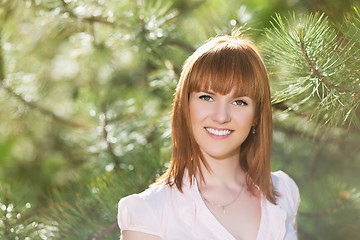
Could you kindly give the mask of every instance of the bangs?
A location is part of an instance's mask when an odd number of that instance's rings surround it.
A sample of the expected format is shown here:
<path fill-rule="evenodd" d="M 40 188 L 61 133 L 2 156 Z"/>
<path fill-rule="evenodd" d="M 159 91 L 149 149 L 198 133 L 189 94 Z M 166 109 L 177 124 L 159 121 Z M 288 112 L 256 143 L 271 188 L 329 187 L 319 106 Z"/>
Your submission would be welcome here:
<path fill-rule="evenodd" d="M 211 49 L 200 57 L 195 62 L 191 71 L 190 82 L 190 92 L 195 91 L 206 91 L 210 90 L 223 95 L 227 94 L 233 91 L 234 95 L 239 96 L 248 96 L 256 102 L 260 102 L 262 97 L 264 94 L 264 87 L 262 83 L 263 74 L 263 70 L 259 62 L 257 54 L 247 47 L 239 47 L 239 45 L 235 45 L 232 46 L 228 44 L 221 44 L 215 48 Z"/>

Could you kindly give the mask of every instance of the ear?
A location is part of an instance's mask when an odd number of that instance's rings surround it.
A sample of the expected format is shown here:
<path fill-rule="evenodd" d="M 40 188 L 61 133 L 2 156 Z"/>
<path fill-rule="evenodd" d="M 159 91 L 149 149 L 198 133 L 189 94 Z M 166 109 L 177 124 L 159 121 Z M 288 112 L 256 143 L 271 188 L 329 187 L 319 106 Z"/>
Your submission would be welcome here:
<path fill-rule="evenodd" d="M 254 117 L 252 124 L 252 128 L 256 128 L 257 124 L 258 126 L 258 121 L 256 117 Z"/>
<path fill-rule="evenodd" d="M 260 121 L 260 117 L 259 113 L 255 113 L 255 115 L 252 122 L 252 127 L 255 128 L 257 127 Z"/>

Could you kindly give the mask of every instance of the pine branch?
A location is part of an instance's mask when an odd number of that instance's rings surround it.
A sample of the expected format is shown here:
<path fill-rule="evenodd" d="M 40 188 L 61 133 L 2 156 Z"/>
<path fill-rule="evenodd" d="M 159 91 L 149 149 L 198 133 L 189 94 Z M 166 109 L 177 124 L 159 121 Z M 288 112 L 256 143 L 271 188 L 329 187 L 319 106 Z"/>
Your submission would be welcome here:
<path fill-rule="evenodd" d="M 43 107 L 32 101 L 26 100 L 19 94 L 18 94 L 4 83 L 3 82 L 0 86 L 3 88 L 11 95 L 27 106 L 33 109 L 38 111 L 44 115 L 48 116 L 49 117 L 53 120 L 62 124 L 77 128 L 83 128 L 87 127 L 83 124 L 79 122 L 67 119 L 60 116 Z"/>
<path fill-rule="evenodd" d="M 6 77 L 5 68 L 5 63 L 3 54 L 2 43 L 2 39 L 1 28 L 0 30 L 0 87 L 4 88 L 8 93 L 16 98 L 21 102 L 27 106 L 33 109 L 37 110 L 41 113 L 62 124 L 64 124 L 73 127 L 80 128 L 84 128 L 85 126 L 84 125 L 74 121 L 66 119 L 62 117 L 57 115 L 49 110 L 48 110 L 32 101 L 26 100 L 19 94 L 18 94 L 13 90 L 4 82 Z M 7 17 L 9 16 L 7 13 Z"/>
<path fill-rule="evenodd" d="M 102 113 L 103 119 L 103 123 L 102 127 L 103 133 L 103 137 L 107 145 L 107 150 L 113 161 L 116 169 L 119 172 L 121 172 L 120 164 L 121 162 L 120 158 L 115 154 L 112 144 L 109 140 L 108 138 L 109 134 L 107 128 L 107 127 L 109 124 L 109 120 L 107 114 L 107 108 L 105 100 L 103 100 L 101 106 Z"/>
<path fill-rule="evenodd" d="M 107 18 L 99 16 L 88 16 L 90 17 L 82 16 L 78 15 L 73 12 L 72 9 L 69 8 L 68 3 L 62 0 L 60 0 L 60 3 L 61 5 L 64 10 L 61 12 L 66 13 L 67 13 L 68 16 L 73 19 L 78 20 L 92 24 L 93 23 L 100 23 L 106 25 L 112 26 L 116 26 L 117 25 L 116 22 L 110 21 Z M 32 1 L 33 4 L 36 8 L 41 9 L 47 11 L 53 11 L 54 9 L 55 8 L 43 6 L 42 3 L 38 4 L 33 0 Z"/>
<path fill-rule="evenodd" d="M 115 220 L 110 226 L 99 233 L 87 239 L 90 240 L 96 240 L 101 238 L 113 231 L 117 226 L 117 220 Z"/>
<path fill-rule="evenodd" d="M 305 131 L 297 129 L 298 128 L 288 127 L 284 126 L 284 124 L 280 122 L 274 121 L 274 128 L 275 132 L 277 130 L 286 134 L 287 135 L 297 137 L 301 136 L 301 137 L 306 139 L 310 139 L 314 142 L 318 142 L 321 141 L 321 136 L 317 135 L 310 129 L 309 131 Z M 351 146 L 355 149 L 357 149 L 359 145 L 358 146 L 358 142 L 355 142 L 352 140 L 347 139 L 346 137 L 348 134 L 347 132 L 346 135 L 342 135 L 339 137 L 328 137 L 326 140 L 327 143 L 333 143 L 339 145 L 344 145 Z"/>
<path fill-rule="evenodd" d="M 4 64 L 5 66 L 3 53 L 2 42 L 2 37 L 1 28 L 0 30 L 0 83 L 1 85 L 5 78 L 5 69 Z"/>
<path fill-rule="evenodd" d="M 331 88 L 342 91 L 343 92 L 351 92 L 360 93 L 360 90 L 354 89 L 350 89 L 342 87 L 335 85 L 332 83 L 328 82 L 321 72 L 320 73 L 319 69 L 315 68 L 313 61 L 310 59 L 305 46 L 303 39 L 300 37 L 299 36 L 301 50 L 305 57 L 310 69 L 315 76 L 317 78 L 328 87 Z"/>
<path fill-rule="evenodd" d="M 10 17 L 14 10 L 14 7 L 12 6 L 10 1 L 6 2 L 5 2 L 0 5 L 1 9 L 0 10 L 4 11 L 4 15 L 0 21 L 0 84 L 4 81 L 6 76 L 5 72 L 5 68 L 4 55 L 2 41 L 2 31 L 4 27 L 5 24 Z M 1 16 L 1 11 L 0 14 Z"/>
<path fill-rule="evenodd" d="M 93 16 L 87 17 L 83 17 L 76 14 L 69 8 L 67 3 L 63 0 L 60 0 L 60 1 L 62 5 L 65 9 L 65 12 L 67 12 L 71 18 L 81 20 L 87 22 L 88 22 L 91 24 L 95 22 L 104 24 L 109 25 L 115 25 L 115 23 L 109 21 L 105 18 Z"/>
<path fill-rule="evenodd" d="M 2 222 L 4 226 L 4 236 L 10 239 L 11 235 L 10 234 L 9 220 L 7 216 L 8 212 L 8 208 L 10 203 L 9 194 L 9 190 L 7 186 L 6 186 L 4 190 L 3 203 L 4 207 L 5 205 L 5 210 L 3 210 L 3 213 Z"/>
<path fill-rule="evenodd" d="M 15 9 L 15 3 L 11 1 L 0 2 L 0 10 L 4 11 L 4 14 L 1 20 L 0 21 L 0 31 L 2 30 L 3 26 L 3 24 L 5 24 L 14 11 Z M 0 13 L 1 15 L 1 11 Z"/>
<path fill-rule="evenodd" d="M 190 53 L 193 53 L 196 49 L 192 46 L 178 39 L 172 39 L 165 42 L 168 44 L 177 46 L 186 51 Z"/>
<path fill-rule="evenodd" d="M 343 125 L 357 119 L 355 114 L 360 104 L 360 90 L 358 86 L 358 67 L 353 63 L 357 61 L 356 54 L 357 52 L 355 40 L 346 40 L 346 36 L 340 36 L 330 25 L 325 16 L 317 13 L 308 15 L 302 20 L 297 20 L 294 14 L 291 22 L 277 14 L 272 23 L 273 29 L 268 29 L 266 33 L 268 40 L 265 44 L 266 61 L 273 65 L 271 75 L 277 77 L 279 82 L 286 86 L 273 94 L 273 103 L 279 103 L 288 100 L 293 103 L 286 111 L 300 108 L 307 113 L 311 108 L 310 119 L 314 119 L 321 125 L 339 124 Z"/>

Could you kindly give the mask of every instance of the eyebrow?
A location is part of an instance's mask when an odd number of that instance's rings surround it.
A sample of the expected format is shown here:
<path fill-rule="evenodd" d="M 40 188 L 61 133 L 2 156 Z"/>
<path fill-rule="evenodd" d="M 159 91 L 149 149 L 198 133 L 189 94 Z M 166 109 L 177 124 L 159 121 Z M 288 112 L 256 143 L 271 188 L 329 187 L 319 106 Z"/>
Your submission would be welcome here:
<path fill-rule="evenodd" d="M 210 95 L 214 95 L 212 96 L 216 95 L 216 93 L 209 91 L 201 91 L 203 92 Z"/>
<path fill-rule="evenodd" d="M 246 97 L 251 98 L 249 96 L 245 95 L 234 95 L 230 97 L 234 98 L 233 99 L 237 98 L 241 98 Z M 199 91 L 213 96 L 216 96 L 214 95 L 218 94 L 210 91 L 209 91 Z"/>

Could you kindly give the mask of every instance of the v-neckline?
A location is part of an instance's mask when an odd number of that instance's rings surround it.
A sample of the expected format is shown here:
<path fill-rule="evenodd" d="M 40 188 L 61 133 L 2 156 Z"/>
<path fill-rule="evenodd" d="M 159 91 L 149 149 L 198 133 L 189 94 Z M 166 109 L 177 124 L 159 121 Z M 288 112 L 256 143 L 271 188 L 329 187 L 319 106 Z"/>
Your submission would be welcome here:
<path fill-rule="evenodd" d="M 215 216 L 209 209 L 201 196 L 198 186 L 196 178 L 194 178 L 194 184 L 193 184 L 196 190 L 196 199 L 203 211 L 204 212 L 208 215 L 208 219 L 211 221 L 213 225 L 216 225 L 223 230 L 224 234 L 225 234 L 229 235 L 223 239 L 229 239 L 236 240 L 236 239 L 224 226 Z M 260 219 L 260 223 L 256 239 L 257 240 L 259 239 L 259 235 L 261 235 L 261 231 L 263 223 L 264 213 L 263 215 L 264 205 L 264 198 L 262 193 L 259 194 L 261 194 L 260 203 L 260 212 L 261 210 Z"/>

